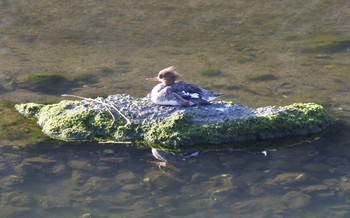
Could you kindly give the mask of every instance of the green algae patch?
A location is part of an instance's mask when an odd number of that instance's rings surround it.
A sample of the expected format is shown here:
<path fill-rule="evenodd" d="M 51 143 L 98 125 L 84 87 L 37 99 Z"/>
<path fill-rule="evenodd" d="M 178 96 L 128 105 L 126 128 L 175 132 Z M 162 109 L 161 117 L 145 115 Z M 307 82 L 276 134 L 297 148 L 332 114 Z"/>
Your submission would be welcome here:
<path fill-rule="evenodd" d="M 304 52 L 317 53 L 327 53 L 329 54 L 346 52 L 349 50 L 350 46 L 350 41 L 348 37 L 341 35 L 321 35 L 311 38 L 307 39 L 303 41 L 302 40 L 303 50 Z"/>
<path fill-rule="evenodd" d="M 196 131 L 192 122 L 192 116 L 183 114 L 184 113 L 180 113 L 172 116 L 164 120 L 159 123 L 154 123 L 146 133 L 145 138 L 146 141 L 150 141 L 157 144 L 168 145 L 172 147 L 176 147 L 179 146 L 184 145 L 190 142 L 194 142 L 194 140 L 189 138 L 189 137 L 193 136 L 193 130 Z M 197 131 L 197 136 L 199 133 Z"/>
<path fill-rule="evenodd" d="M 45 135 L 43 134 L 40 127 L 31 119 L 27 119 L 15 111 L 13 107 L 14 105 L 10 103 L 4 102 L 0 102 L 0 146 L 22 146 L 33 145 L 48 141 L 50 139 Z"/>
<path fill-rule="evenodd" d="M 82 84 L 89 84 L 94 83 L 97 79 L 93 74 L 82 72 L 78 72 L 74 74 L 74 75 L 70 77 L 66 77 L 61 75 L 63 73 L 55 72 L 33 72 L 25 74 L 18 76 L 15 80 L 15 84 L 20 88 L 32 91 L 45 93 L 52 94 L 56 94 L 65 92 L 69 90 L 73 87 L 78 86 Z"/>
<path fill-rule="evenodd" d="M 15 109 L 20 113 L 28 117 L 34 117 L 38 114 L 40 110 L 44 105 L 45 104 L 31 103 L 28 103 L 24 104 L 19 104 L 15 105 Z"/>
<path fill-rule="evenodd" d="M 64 100 L 56 104 L 45 105 L 35 104 L 36 103 L 19 104 L 14 107 L 21 113 L 27 116 L 32 116 L 38 118 L 38 124 L 42 127 L 42 131 L 49 136 L 55 138 L 66 140 L 90 140 L 96 137 L 104 137 L 111 136 L 117 126 L 118 120 L 114 121 L 113 120 L 111 115 L 107 113 L 100 113 L 87 107 L 85 107 L 82 101 L 68 101 Z"/>
<path fill-rule="evenodd" d="M 142 125 L 142 123 L 134 122 L 136 123 L 127 124 L 119 126 L 114 134 L 114 136 L 115 140 L 120 141 L 138 140 L 139 139 L 144 135 L 146 129 L 147 130 L 148 129 L 148 125 Z"/>
<path fill-rule="evenodd" d="M 230 102 L 218 102 L 213 104 L 194 107 L 171 107 L 155 105 L 147 98 L 140 99 L 125 95 L 110 96 L 103 100 L 102 98 L 88 102 L 84 101 L 78 101 L 64 100 L 56 104 L 46 105 L 31 103 L 15 105 L 16 110 L 28 117 L 34 117 L 44 133 L 53 138 L 64 140 L 112 140 L 120 142 L 127 141 L 141 142 L 164 150 L 186 148 L 198 144 L 216 144 L 242 142 L 252 140 L 278 138 L 286 136 L 303 135 L 320 132 L 333 123 L 332 118 L 322 106 L 314 103 L 299 103 L 283 107 L 270 106 L 254 109 L 241 105 L 234 104 Z M 113 108 L 119 108 L 118 112 L 105 109 L 106 103 L 113 104 Z"/>
<path fill-rule="evenodd" d="M 164 120 L 158 125 L 156 125 L 147 132 L 145 138 L 150 141 L 168 146 L 168 148 L 173 148 L 178 146 L 189 145 L 204 143 L 216 144 L 261 139 L 266 139 L 294 135 L 302 135 L 319 132 L 332 124 L 332 119 L 325 109 L 321 105 L 310 103 L 299 103 L 284 107 L 284 111 L 280 113 L 264 116 L 251 116 L 245 119 L 240 119 L 224 122 L 220 121 L 216 123 L 209 124 L 193 122 L 192 118 L 197 115 L 195 113 L 188 115 L 181 114 Z"/>
<path fill-rule="evenodd" d="M 37 73 L 31 73 L 20 75 L 16 80 L 18 87 L 21 88 L 33 91 L 49 93 L 56 93 L 68 90 L 71 83 L 68 79 L 62 76 L 58 73 L 44 72 L 39 72 Z"/>

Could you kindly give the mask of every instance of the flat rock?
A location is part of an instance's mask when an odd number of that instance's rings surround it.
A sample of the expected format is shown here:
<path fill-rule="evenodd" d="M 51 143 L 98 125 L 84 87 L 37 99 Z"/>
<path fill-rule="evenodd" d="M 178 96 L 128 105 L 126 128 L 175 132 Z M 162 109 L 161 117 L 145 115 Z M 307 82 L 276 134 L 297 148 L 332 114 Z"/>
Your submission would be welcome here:
<path fill-rule="evenodd" d="M 216 144 L 249 140 L 273 138 L 294 135 L 302 135 L 319 132 L 331 125 L 332 119 L 325 109 L 320 105 L 312 103 L 298 103 L 282 107 L 268 106 L 255 109 L 242 105 L 229 102 L 217 102 L 213 104 L 189 107 L 171 106 L 162 106 L 153 104 L 148 97 L 142 98 L 137 98 L 124 94 L 116 94 L 106 98 L 86 99 L 77 101 L 65 100 L 55 104 L 39 104 L 33 103 L 19 104 L 15 105 L 16 110 L 28 117 L 36 117 L 44 133 L 51 137 L 63 140 L 90 140 L 98 138 L 100 140 L 113 138 L 117 141 L 124 141 L 137 140 L 170 148 L 186 146 L 203 143 Z"/>

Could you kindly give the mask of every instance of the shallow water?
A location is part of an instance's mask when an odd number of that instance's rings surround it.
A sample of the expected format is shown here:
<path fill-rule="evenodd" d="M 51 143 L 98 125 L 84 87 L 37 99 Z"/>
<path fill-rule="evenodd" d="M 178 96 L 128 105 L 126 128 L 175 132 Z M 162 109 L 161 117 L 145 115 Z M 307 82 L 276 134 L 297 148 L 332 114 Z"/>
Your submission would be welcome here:
<path fill-rule="evenodd" d="M 199 150 L 199 157 L 160 167 L 149 161 L 155 161 L 149 148 L 121 145 L 107 145 L 92 143 L 75 145 L 51 140 L 35 146 L 29 136 L 0 134 L 0 167 L 1 217 L 203 217 L 348 217 L 350 213 L 350 161 L 349 157 L 350 103 L 349 97 L 350 83 L 350 3 L 344 0 L 328 1 L 220 1 L 180 1 L 169 3 L 156 0 L 151 2 L 115 1 L 20 1 L 0 0 L 0 99 L 15 102 L 56 102 L 62 99 L 61 94 L 66 93 L 89 97 L 104 96 L 117 93 L 127 93 L 138 97 L 145 96 L 154 84 L 145 82 L 145 78 L 156 75 L 159 70 L 170 65 L 175 65 L 183 80 L 225 94 L 223 99 L 255 107 L 270 105 L 285 105 L 297 102 L 316 102 L 325 106 L 338 120 L 324 134 L 307 139 L 282 140 L 259 142 L 261 149 L 252 151 L 226 149 Z M 25 75 L 49 73 L 66 77 L 65 85 L 51 89 L 28 84 Z"/>

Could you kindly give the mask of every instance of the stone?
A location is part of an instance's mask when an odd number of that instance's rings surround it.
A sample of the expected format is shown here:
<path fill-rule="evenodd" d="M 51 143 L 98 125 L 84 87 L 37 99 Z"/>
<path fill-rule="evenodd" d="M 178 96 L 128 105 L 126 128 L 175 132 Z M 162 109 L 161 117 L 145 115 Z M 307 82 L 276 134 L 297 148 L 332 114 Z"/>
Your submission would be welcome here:
<path fill-rule="evenodd" d="M 2 203 L 5 205 L 21 207 L 29 207 L 36 203 L 35 202 L 33 198 L 31 198 L 28 194 L 21 192 L 9 192 L 2 194 Z"/>
<path fill-rule="evenodd" d="M 206 195 L 212 199 L 213 199 L 219 202 L 224 202 L 229 194 L 234 192 L 236 191 L 236 187 L 233 183 L 233 176 L 229 174 L 220 174 L 209 178 L 209 180 L 208 181 L 198 184 L 200 190 Z"/>
<path fill-rule="evenodd" d="M 33 157 L 31 158 L 26 158 L 22 160 L 22 163 L 30 163 L 43 164 L 47 164 L 45 165 L 56 163 L 56 160 L 48 159 L 49 158 L 37 157 Z"/>
<path fill-rule="evenodd" d="M 52 173 L 57 175 L 60 174 L 64 174 L 67 170 L 67 166 L 64 164 L 56 164 L 58 165 L 54 165 L 52 169 Z"/>
<path fill-rule="evenodd" d="M 140 181 L 135 175 L 132 171 L 125 171 L 127 172 L 122 172 L 117 174 L 115 178 L 116 183 L 119 185 L 123 185 L 133 183 L 139 182 Z"/>
<path fill-rule="evenodd" d="M 241 214 L 250 213 L 252 211 L 257 210 L 259 209 L 259 205 L 257 201 L 252 200 L 248 200 L 246 201 L 239 201 L 231 205 L 231 210 L 236 213 Z"/>
<path fill-rule="evenodd" d="M 92 170 L 93 168 L 93 166 L 88 162 L 90 161 L 80 160 L 70 160 L 72 161 L 68 161 L 67 165 L 71 168 L 73 169 L 82 170 Z"/>
<path fill-rule="evenodd" d="M 32 214 L 33 208 L 31 207 L 27 207 L 9 206 L 2 206 L 1 211 L 1 216 L 4 217 L 30 217 L 31 212 Z"/>
<path fill-rule="evenodd" d="M 282 173 L 278 175 L 273 179 L 270 179 L 266 181 L 263 185 L 264 186 L 277 186 L 275 185 L 283 186 L 292 184 L 303 183 L 307 181 L 310 181 L 310 177 L 308 176 L 304 173 L 299 173 L 295 172 L 297 173 Z"/>
<path fill-rule="evenodd" d="M 72 200 L 69 196 L 55 195 L 43 195 L 45 196 L 40 196 L 38 200 L 39 202 L 39 204 L 38 204 L 41 209 L 44 209 L 49 211 L 52 210 L 64 210 L 72 207 Z"/>
<path fill-rule="evenodd" d="M 311 199 L 311 196 L 308 195 L 301 192 L 295 191 L 291 191 L 287 193 L 282 197 L 282 202 L 287 206 L 290 208 L 302 208 L 306 206 L 310 203 Z"/>
<path fill-rule="evenodd" d="M 22 176 L 14 175 L 8 175 L 10 176 L 6 176 L 0 179 L 0 187 L 5 188 L 11 189 L 13 187 L 23 183 L 24 181 L 23 177 Z"/>
<path fill-rule="evenodd" d="M 110 95 L 106 98 L 88 99 L 80 101 L 64 100 L 56 104 L 42 104 L 28 103 L 15 105 L 16 110 L 29 117 L 36 117 L 44 133 L 53 138 L 64 140 L 85 140 L 109 138 L 113 138 L 117 141 L 141 140 L 147 143 L 161 145 L 163 149 L 205 143 L 219 144 L 229 142 L 237 142 L 255 139 L 262 139 L 296 135 L 302 135 L 319 132 L 331 125 L 333 120 L 324 108 L 320 105 L 312 103 L 298 103 L 284 107 L 268 106 L 255 109 L 230 102 L 216 102 L 212 104 L 191 107 L 163 106 L 153 104 L 148 97 L 142 98 L 137 98 L 124 94 Z"/>
<path fill-rule="evenodd" d="M 116 187 L 114 182 L 113 179 L 99 177 L 93 176 L 87 180 L 83 186 L 84 190 L 89 193 L 94 193 L 107 192 L 112 190 Z"/>
<path fill-rule="evenodd" d="M 138 192 L 142 190 L 143 186 L 142 187 L 141 183 L 135 183 L 131 184 L 126 184 L 121 187 L 122 190 L 126 192 Z"/>
<path fill-rule="evenodd" d="M 328 189 L 330 188 L 326 185 L 320 184 L 318 185 L 312 185 L 301 187 L 301 190 L 304 192 L 309 193 L 322 192 L 330 190 Z"/>
<path fill-rule="evenodd" d="M 46 170 L 45 166 L 40 164 L 28 163 L 22 163 L 15 166 L 15 172 L 19 175 L 24 176 L 33 174 L 38 173 L 39 173 Z"/>
<path fill-rule="evenodd" d="M 79 170 L 73 170 L 72 173 L 71 177 L 71 181 L 73 184 L 80 185 L 84 184 L 89 178 L 89 175 L 88 174 L 83 172 Z"/>
<path fill-rule="evenodd" d="M 178 186 L 178 182 L 172 178 L 165 174 L 160 171 L 150 171 L 149 173 L 148 171 L 144 177 L 143 182 L 146 186 L 147 187 L 145 188 L 150 190 L 155 194 L 162 191 L 166 190 L 170 190 L 173 188 Z"/>

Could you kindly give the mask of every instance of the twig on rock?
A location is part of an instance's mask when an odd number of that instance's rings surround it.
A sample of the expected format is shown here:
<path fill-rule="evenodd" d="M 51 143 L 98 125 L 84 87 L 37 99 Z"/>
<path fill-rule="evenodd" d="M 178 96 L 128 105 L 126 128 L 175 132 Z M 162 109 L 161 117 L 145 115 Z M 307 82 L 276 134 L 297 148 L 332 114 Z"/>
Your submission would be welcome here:
<path fill-rule="evenodd" d="M 111 103 L 109 104 L 101 100 L 100 100 L 89 98 L 79 96 L 75 95 L 63 94 L 60 96 L 73 97 L 81 99 L 88 101 L 95 102 L 102 105 L 106 107 L 106 109 L 111 115 L 113 119 L 112 125 L 115 121 L 115 118 L 113 114 L 109 109 L 110 108 L 111 108 L 118 112 L 119 116 L 120 115 L 126 120 L 127 124 L 131 124 L 132 123 L 129 118 L 128 118 L 117 108 L 112 104 Z"/>
<path fill-rule="evenodd" d="M 130 144 L 133 142 L 127 141 L 105 141 L 101 142 L 97 142 L 100 144 Z"/>

